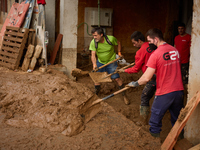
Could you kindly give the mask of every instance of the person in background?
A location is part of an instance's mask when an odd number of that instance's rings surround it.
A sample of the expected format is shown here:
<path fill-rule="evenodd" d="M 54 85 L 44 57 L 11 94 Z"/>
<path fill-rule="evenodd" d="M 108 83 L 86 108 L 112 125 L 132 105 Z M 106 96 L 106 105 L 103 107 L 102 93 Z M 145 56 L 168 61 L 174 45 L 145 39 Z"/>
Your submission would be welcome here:
<path fill-rule="evenodd" d="M 119 46 L 118 47 L 118 55 L 121 56 L 121 45 L 119 41 L 113 36 L 105 35 L 103 30 L 101 27 L 97 27 L 92 29 L 92 34 L 94 38 L 91 42 L 89 48 L 90 51 L 91 49 L 91 59 L 93 66 L 93 70 L 95 70 L 98 66 L 98 68 L 103 65 L 108 63 L 116 59 L 116 54 L 114 48 L 115 45 Z M 97 71 L 98 72 L 108 72 L 108 74 L 115 72 L 115 71 L 118 66 L 117 62 L 115 62 Z M 124 88 L 124 85 L 118 73 L 111 76 L 111 79 L 114 79 L 117 83 L 120 89 Z M 95 83 L 95 92 L 98 96 L 98 94 L 100 90 L 100 83 Z M 124 103 L 128 105 L 130 102 L 126 96 L 124 91 L 122 94 L 123 95 Z M 97 59 L 96 57 L 97 55 Z"/>
<path fill-rule="evenodd" d="M 177 119 L 181 109 L 183 108 L 183 100 L 184 90 L 182 81 L 180 63 L 180 58 L 178 50 L 164 41 L 162 32 L 158 29 L 151 29 L 146 33 L 149 44 L 153 44 L 158 47 L 154 53 L 150 57 L 147 63 L 147 69 L 138 81 L 132 81 L 126 86 L 131 87 L 136 87 L 145 84 L 150 80 L 156 72 L 156 91 L 154 100 L 152 106 L 151 111 L 151 115 L 149 123 L 150 127 L 149 130 L 151 135 L 155 137 L 159 137 L 160 135 L 162 124 L 162 119 L 167 110 L 169 110 L 171 117 L 171 123 L 173 127 Z"/>
<path fill-rule="evenodd" d="M 183 84 L 188 84 L 189 67 L 190 50 L 191 42 L 191 35 L 186 33 L 185 30 L 186 30 L 185 25 L 184 23 L 179 23 L 178 26 L 178 31 L 179 35 L 176 36 L 174 40 L 174 48 L 175 46 L 178 51 L 179 51 L 181 62 L 181 69 Z"/>
<path fill-rule="evenodd" d="M 135 65 L 132 67 L 124 70 L 120 69 L 119 68 L 119 72 L 125 72 L 130 74 L 137 73 L 141 70 L 144 73 L 147 67 L 146 66 L 148 60 L 151 55 L 157 47 L 151 43 L 150 46 L 148 42 L 145 42 L 145 38 L 143 34 L 139 31 L 135 31 L 131 36 L 131 40 L 134 46 L 140 49 L 136 52 L 135 59 Z M 148 82 L 147 83 L 143 90 L 141 97 L 140 114 L 141 117 L 140 118 L 141 124 L 146 125 L 148 124 L 148 117 L 150 109 L 149 100 L 153 97 L 156 90 L 156 76 L 154 75 L 152 79 Z"/>

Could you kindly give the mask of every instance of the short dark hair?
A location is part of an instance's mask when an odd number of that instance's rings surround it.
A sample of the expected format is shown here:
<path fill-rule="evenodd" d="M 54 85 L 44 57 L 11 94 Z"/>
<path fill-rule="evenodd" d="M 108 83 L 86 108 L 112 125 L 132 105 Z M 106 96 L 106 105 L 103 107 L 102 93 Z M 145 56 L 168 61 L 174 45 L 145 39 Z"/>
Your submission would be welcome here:
<path fill-rule="evenodd" d="M 99 27 L 94 27 L 96 28 L 93 28 L 91 32 L 92 34 L 96 32 L 100 35 L 103 34 L 104 34 L 103 28 Z"/>
<path fill-rule="evenodd" d="M 154 39 L 156 37 L 160 39 L 160 40 L 164 40 L 163 36 L 162 31 L 156 28 L 152 29 L 150 29 L 147 31 L 146 36 L 150 36 L 149 37 Z"/>
<path fill-rule="evenodd" d="M 134 31 L 136 32 L 133 32 L 131 36 L 131 40 L 134 39 L 136 41 L 140 40 L 139 39 L 144 42 L 145 42 L 145 38 L 143 34 L 139 31 Z"/>
<path fill-rule="evenodd" d="M 183 22 L 179 22 L 178 25 L 178 27 L 184 27 L 185 29 L 185 24 Z"/>

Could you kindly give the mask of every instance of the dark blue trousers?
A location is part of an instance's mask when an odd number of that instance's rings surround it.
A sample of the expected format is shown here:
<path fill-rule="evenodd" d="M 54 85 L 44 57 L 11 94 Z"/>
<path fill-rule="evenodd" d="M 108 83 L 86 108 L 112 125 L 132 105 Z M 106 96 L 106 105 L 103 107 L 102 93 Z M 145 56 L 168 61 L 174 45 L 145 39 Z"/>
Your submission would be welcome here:
<path fill-rule="evenodd" d="M 183 98 L 184 92 L 182 91 L 176 91 L 163 95 L 159 96 L 155 96 L 155 97 L 151 110 L 151 115 L 149 123 L 150 127 L 150 129 L 149 129 L 151 133 L 160 133 L 162 125 L 162 118 L 168 109 L 171 115 L 171 122 L 172 126 L 174 125 L 177 119 L 181 109 L 183 108 Z"/>
<path fill-rule="evenodd" d="M 142 92 L 141 99 L 141 106 L 149 106 L 149 102 L 152 97 L 154 96 L 156 89 L 156 78 L 155 76 L 148 82 L 147 83 L 144 88 Z"/>

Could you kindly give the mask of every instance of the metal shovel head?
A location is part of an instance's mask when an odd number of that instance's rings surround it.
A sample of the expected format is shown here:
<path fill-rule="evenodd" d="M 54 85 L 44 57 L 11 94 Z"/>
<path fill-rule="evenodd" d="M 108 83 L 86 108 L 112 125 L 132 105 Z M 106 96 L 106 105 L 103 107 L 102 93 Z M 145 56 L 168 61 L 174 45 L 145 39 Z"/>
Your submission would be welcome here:
<path fill-rule="evenodd" d="M 84 119 L 84 123 L 86 123 L 91 120 L 94 116 L 102 110 L 102 105 L 100 103 L 95 105 L 93 105 L 93 102 L 98 99 L 100 98 L 95 94 L 91 97 L 85 102 L 78 106 L 79 112 L 79 113 L 82 117 Z"/>
<path fill-rule="evenodd" d="M 106 77 L 108 75 L 107 72 L 93 72 L 89 73 L 89 74 L 94 83 L 105 82 L 112 82 L 111 78 L 110 77 L 106 78 L 103 77 Z"/>

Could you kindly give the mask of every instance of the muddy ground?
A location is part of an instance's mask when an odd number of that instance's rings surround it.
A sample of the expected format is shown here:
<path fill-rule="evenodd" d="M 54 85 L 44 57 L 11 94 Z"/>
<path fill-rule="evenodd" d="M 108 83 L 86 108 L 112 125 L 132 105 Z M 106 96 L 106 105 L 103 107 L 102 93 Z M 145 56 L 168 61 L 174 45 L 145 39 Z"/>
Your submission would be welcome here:
<path fill-rule="evenodd" d="M 83 150 L 90 149 L 122 149 L 155 150 L 160 149 L 161 143 L 165 138 L 171 128 L 169 112 L 166 114 L 163 121 L 163 126 L 161 134 L 161 140 L 152 137 L 148 131 L 149 125 L 141 126 L 139 116 L 140 97 L 143 87 L 143 86 L 127 90 L 127 95 L 131 102 L 131 105 L 125 105 L 120 94 L 109 99 L 102 103 L 103 109 L 93 118 L 86 124 L 83 123 L 77 111 L 76 107 L 80 104 L 88 99 L 93 94 L 94 90 L 93 82 L 89 76 L 80 77 L 75 81 L 70 80 L 67 76 L 60 72 L 50 68 L 45 74 L 38 71 L 30 73 L 19 71 L 14 71 L 1 67 L 0 68 L 0 136 L 0 148 L 5 150 L 16 149 L 69 149 L 74 150 L 79 149 Z M 110 83 L 102 83 L 102 89 L 99 95 L 100 98 L 104 97 L 118 90 L 117 83 L 114 82 Z M 125 84 L 133 80 L 137 80 L 141 75 L 141 73 L 130 75 L 124 73 L 120 75 Z"/>

